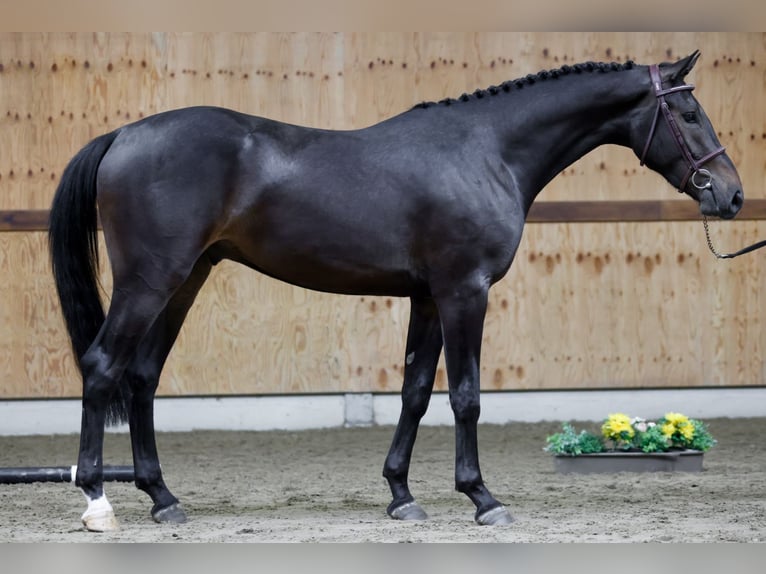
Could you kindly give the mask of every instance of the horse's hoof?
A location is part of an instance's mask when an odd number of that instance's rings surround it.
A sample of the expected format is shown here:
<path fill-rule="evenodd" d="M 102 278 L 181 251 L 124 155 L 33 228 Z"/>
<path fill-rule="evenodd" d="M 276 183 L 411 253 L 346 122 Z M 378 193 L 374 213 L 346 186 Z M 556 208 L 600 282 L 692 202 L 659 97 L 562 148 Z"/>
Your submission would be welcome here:
<path fill-rule="evenodd" d="M 476 522 L 480 525 L 508 525 L 514 522 L 514 519 L 510 513 L 505 507 L 501 505 L 485 512 L 482 514 L 475 517 Z"/>
<path fill-rule="evenodd" d="M 103 494 L 97 498 L 92 498 L 86 495 L 88 503 L 88 507 L 81 517 L 82 523 L 88 531 L 97 532 L 103 532 L 119 530 L 119 525 L 114 514 L 113 509 L 105 494 Z"/>
<path fill-rule="evenodd" d="M 403 504 L 395 508 L 387 510 L 389 515 L 392 519 L 400 520 L 419 521 L 428 519 L 428 516 L 422 508 L 414 500 Z"/>
<path fill-rule="evenodd" d="M 82 519 L 82 523 L 88 531 L 95 532 L 106 532 L 119 530 L 119 524 L 112 510 L 105 510 L 96 512 L 83 514 Z"/>
<path fill-rule="evenodd" d="M 178 503 L 174 503 L 169 506 L 152 512 L 152 517 L 156 523 L 173 523 L 178 524 L 186 522 L 187 518 L 185 513 Z"/>

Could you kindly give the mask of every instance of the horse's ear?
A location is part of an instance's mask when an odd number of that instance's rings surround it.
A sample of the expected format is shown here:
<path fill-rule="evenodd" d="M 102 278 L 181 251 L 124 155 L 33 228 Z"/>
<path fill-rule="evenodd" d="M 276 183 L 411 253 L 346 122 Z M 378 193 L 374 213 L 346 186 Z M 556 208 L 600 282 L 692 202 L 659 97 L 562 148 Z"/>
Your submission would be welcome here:
<path fill-rule="evenodd" d="M 695 50 L 692 54 L 674 63 L 669 65 L 668 72 L 668 80 L 679 82 L 682 81 L 685 77 L 692 69 L 701 55 L 699 50 Z"/>

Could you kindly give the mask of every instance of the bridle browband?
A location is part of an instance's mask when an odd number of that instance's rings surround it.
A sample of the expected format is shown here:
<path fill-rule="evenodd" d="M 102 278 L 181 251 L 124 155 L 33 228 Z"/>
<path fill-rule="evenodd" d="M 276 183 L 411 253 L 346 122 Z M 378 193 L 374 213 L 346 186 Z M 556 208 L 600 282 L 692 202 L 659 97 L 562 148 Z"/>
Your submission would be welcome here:
<path fill-rule="evenodd" d="M 646 156 L 654 137 L 660 113 L 661 112 L 682 155 L 690 166 L 677 190 L 682 193 L 690 179 L 693 186 L 699 190 L 712 188 L 712 174 L 701 166 L 726 151 L 722 146 L 698 159 L 694 158 L 665 99 L 666 95 L 678 92 L 694 90 L 694 86 L 689 84 L 663 89 L 658 65 L 654 64 L 649 67 L 652 85 L 657 101 L 657 105 L 649 134 L 640 159 L 640 165 L 644 165 Z M 701 182 L 697 181 L 698 176 L 703 178 Z"/>
<path fill-rule="evenodd" d="M 689 166 L 689 168 L 677 190 L 682 194 L 690 179 L 693 186 L 700 191 L 712 188 L 712 174 L 701 166 L 725 152 L 723 145 L 698 159 L 694 158 L 665 99 L 666 95 L 678 92 L 694 90 L 694 86 L 689 84 L 663 89 L 658 65 L 654 64 L 649 67 L 652 85 L 657 101 L 657 105 L 649 134 L 640 158 L 640 165 L 644 165 L 646 156 L 653 140 L 661 111 L 676 144 Z M 703 224 L 709 249 L 718 259 L 730 259 L 766 246 L 766 239 L 733 253 L 721 253 L 716 250 L 710 237 L 707 218 L 703 214 Z M 697 181 L 698 175 L 703 178 L 702 182 Z"/>

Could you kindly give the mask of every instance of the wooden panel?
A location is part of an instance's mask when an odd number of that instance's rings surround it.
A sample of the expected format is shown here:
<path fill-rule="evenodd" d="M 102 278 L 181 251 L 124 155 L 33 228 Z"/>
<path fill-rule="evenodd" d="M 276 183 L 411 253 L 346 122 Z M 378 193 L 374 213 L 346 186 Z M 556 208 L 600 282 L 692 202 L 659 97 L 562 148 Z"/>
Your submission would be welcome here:
<path fill-rule="evenodd" d="M 397 368 L 387 354 L 392 349 L 403 349 L 403 331 L 406 327 L 408 306 L 405 301 L 331 296 L 292 287 L 226 261 L 216 267 L 191 311 L 164 373 L 161 393 L 170 395 L 331 392 L 368 390 L 385 381 Z M 0 398 L 79 396 L 79 378 L 70 352 L 49 268 L 45 233 L 39 232 L 0 233 L 0 265 L 4 279 L 0 284 L 0 357 Z M 110 292 L 111 280 L 107 264 L 100 274 L 105 293 Z M 102 247 L 102 261 L 107 259 Z"/>
<path fill-rule="evenodd" d="M 58 305 L 48 264 L 45 235 L 40 233 L 0 234 L 0 267 L 3 279 L 0 283 L 0 364 L 1 396 L 38 397 L 72 396 L 72 376 L 74 364 L 68 343 L 64 336 L 64 327 L 59 315 Z"/>
<path fill-rule="evenodd" d="M 58 175 L 75 152 L 92 137 L 157 111 L 195 104 L 216 104 L 286 121 L 334 129 L 360 128 L 405 110 L 420 101 L 452 97 L 536 71 L 587 60 L 652 62 L 673 59 L 699 48 L 704 55 L 689 78 L 743 179 L 747 207 L 737 221 L 712 224 L 719 250 L 732 251 L 766 236 L 765 203 L 766 111 L 761 101 L 766 81 L 766 35 L 760 33 L 261 33 L 0 33 L 0 211 L 0 230 L 19 230 L 0 235 L 0 397 L 78 397 L 79 383 L 63 328 L 48 267 L 45 222 Z M 640 165 L 630 150 L 606 145 L 578 161 L 553 180 L 532 209 L 528 225 L 516 264 L 492 292 L 482 366 L 485 389 L 618 388 L 764 384 L 760 253 L 721 263 L 708 254 L 693 202 L 681 200 L 665 181 Z M 203 289 L 168 363 L 159 392 L 164 395 L 365 391 L 398 391 L 408 311 L 407 300 L 332 296 L 293 288 L 230 263 L 221 263 Z M 443 363 L 437 378 L 437 388 L 445 389 Z M 101 276 L 108 292 L 108 266 Z"/>
<path fill-rule="evenodd" d="M 554 226 L 533 225 L 528 227 L 520 256 L 508 276 L 495 290 L 488 319 L 485 355 L 495 365 L 487 365 L 484 379 L 499 380 L 503 389 L 511 380 L 514 388 L 564 387 L 647 387 L 763 384 L 763 334 L 760 328 L 762 277 L 758 258 L 719 262 L 706 251 L 701 226 L 693 223 L 623 223 L 593 227 L 578 225 Z M 764 231 L 764 224 L 748 223 L 728 231 L 728 241 L 751 241 Z M 719 227 L 713 231 L 716 240 L 725 244 Z M 506 302 L 508 317 L 496 313 Z M 496 359 L 506 353 L 506 366 Z"/>
<path fill-rule="evenodd" d="M 758 255 L 718 262 L 707 251 L 700 223 L 528 224 L 519 257 L 506 278 L 493 288 L 486 326 L 482 368 L 484 389 L 609 388 L 763 385 L 765 335 L 761 323 L 764 279 Z M 163 376 L 161 395 L 188 395 L 399 390 L 409 305 L 406 300 L 377 297 L 349 297 L 314 293 L 273 280 L 226 261 L 216 268 L 191 312 Z M 0 284 L 0 378 L 0 397 L 78 396 L 80 386 L 63 329 L 48 266 L 44 233 L 0 233 L 0 265 L 4 279 Z M 733 249 L 766 235 L 766 222 L 713 223 L 712 234 L 721 249 Z M 440 365 L 436 388 L 445 389 L 444 365 Z M 108 268 L 102 271 L 102 282 L 108 293 L 110 283 Z"/>
<path fill-rule="evenodd" d="M 57 177 L 73 154 L 92 137 L 157 111 L 197 104 L 223 105 L 250 113 L 317 127 L 343 129 L 363 127 L 406 110 L 419 101 L 451 97 L 534 72 L 584 60 L 656 62 L 685 55 L 698 48 L 704 53 L 689 79 L 698 86 L 696 94 L 720 132 L 720 139 L 739 168 L 748 198 L 765 198 L 762 186 L 766 145 L 766 118 L 759 98 L 765 87 L 766 48 L 763 33 L 260 33 L 0 33 L 0 209 L 47 209 Z M 540 198 L 544 200 L 669 200 L 673 195 L 669 185 L 650 170 L 641 167 L 631 150 L 606 145 L 576 162 L 550 183 Z"/>

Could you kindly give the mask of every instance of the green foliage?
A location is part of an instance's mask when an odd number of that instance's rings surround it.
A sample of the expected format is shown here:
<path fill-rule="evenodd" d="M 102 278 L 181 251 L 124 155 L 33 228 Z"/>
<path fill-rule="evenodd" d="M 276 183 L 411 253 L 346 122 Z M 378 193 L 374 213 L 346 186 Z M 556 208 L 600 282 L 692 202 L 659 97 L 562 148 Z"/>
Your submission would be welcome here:
<path fill-rule="evenodd" d="M 690 419 L 690 421 L 693 425 L 695 430 L 694 435 L 689 445 L 689 448 L 702 451 L 706 451 L 713 447 L 717 442 L 712 436 L 703 422 L 695 419 Z"/>
<path fill-rule="evenodd" d="M 637 433 L 636 442 L 638 448 L 647 453 L 668 451 L 668 439 L 663 433 L 660 426 L 655 425 L 650 427 L 644 432 Z"/>
<path fill-rule="evenodd" d="M 546 438 L 547 446 L 543 449 L 554 454 L 558 454 L 574 456 L 582 454 L 595 453 L 604 451 L 604 447 L 601 437 L 583 430 L 578 434 L 570 423 L 563 423 L 562 428 L 562 432 L 554 434 Z"/>

